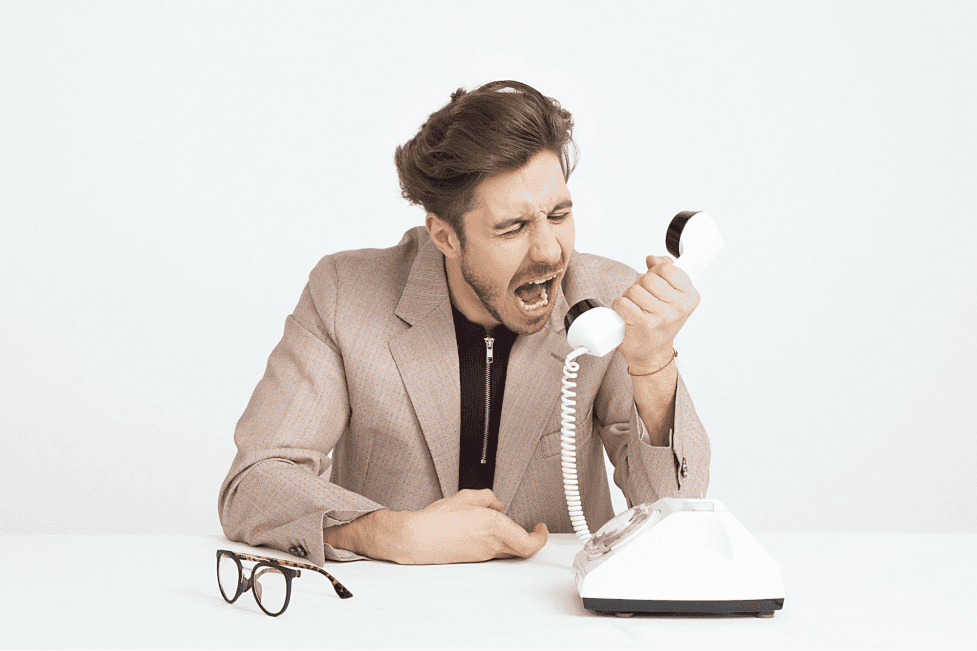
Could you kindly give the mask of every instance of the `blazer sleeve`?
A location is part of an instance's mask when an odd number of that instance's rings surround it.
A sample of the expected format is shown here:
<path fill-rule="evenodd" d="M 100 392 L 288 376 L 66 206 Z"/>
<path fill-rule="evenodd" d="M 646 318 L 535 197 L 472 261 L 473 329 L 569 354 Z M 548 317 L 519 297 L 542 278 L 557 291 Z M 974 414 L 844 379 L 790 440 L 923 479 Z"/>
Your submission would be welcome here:
<path fill-rule="evenodd" d="M 238 451 L 219 491 L 219 518 L 226 537 L 255 546 L 264 545 L 300 556 L 320 566 L 327 560 L 357 560 L 365 557 L 324 544 L 322 528 L 346 523 L 383 506 L 322 478 L 332 462 L 328 457 L 349 423 L 350 411 L 343 361 L 333 333 L 336 304 L 336 270 L 328 255 L 314 270 L 293 314 L 286 318 L 283 337 L 271 353 L 265 371 L 235 429 L 234 440 Z"/>
<path fill-rule="evenodd" d="M 690 395 L 680 373 L 677 378 L 674 412 L 674 424 L 668 446 L 654 446 L 642 439 L 637 408 L 633 398 L 633 390 L 624 359 L 619 353 L 615 353 L 596 398 L 595 409 L 595 422 L 614 468 L 614 481 L 626 496 L 629 508 L 637 504 L 656 501 L 664 497 L 705 497 L 708 486 L 711 451 L 708 435 L 697 415 Z"/>

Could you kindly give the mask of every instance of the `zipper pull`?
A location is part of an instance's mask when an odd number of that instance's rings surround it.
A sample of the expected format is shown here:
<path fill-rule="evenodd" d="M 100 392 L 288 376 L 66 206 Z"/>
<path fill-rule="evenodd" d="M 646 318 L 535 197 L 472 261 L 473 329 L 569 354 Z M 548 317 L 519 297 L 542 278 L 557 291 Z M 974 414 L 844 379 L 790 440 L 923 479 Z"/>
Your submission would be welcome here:
<path fill-rule="evenodd" d="M 493 350 L 494 338 L 490 337 L 485 337 L 487 361 L 488 364 L 491 364 L 493 360 Z"/>

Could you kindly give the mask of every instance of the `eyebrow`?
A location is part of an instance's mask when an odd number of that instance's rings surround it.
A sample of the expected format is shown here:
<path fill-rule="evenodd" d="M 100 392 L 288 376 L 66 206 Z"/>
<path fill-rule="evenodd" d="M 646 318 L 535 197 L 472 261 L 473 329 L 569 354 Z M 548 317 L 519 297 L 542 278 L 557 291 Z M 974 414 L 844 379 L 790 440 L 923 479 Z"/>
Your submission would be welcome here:
<path fill-rule="evenodd" d="M 514 217 L 502 221 L 493 226 L 493 229 L 498 230 L 502 230 L 516 224 L 528 221 L 526 217 Z M 551 213 L 568 208 L 572 208 L 572 202 L 569 198 L 558 203 L 547 212 Z"/>

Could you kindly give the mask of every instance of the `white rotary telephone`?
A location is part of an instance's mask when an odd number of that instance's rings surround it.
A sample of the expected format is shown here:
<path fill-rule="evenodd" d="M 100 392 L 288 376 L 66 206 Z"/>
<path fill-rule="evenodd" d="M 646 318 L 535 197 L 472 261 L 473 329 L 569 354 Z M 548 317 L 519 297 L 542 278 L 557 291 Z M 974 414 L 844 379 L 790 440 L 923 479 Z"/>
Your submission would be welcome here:
<path fill-rule="evenodd" d="M 629 617 L 635 613 L 745 613 L 767 618 L 783 607 L 785 594 L 779 565 L 717 499 L 664 497 L 653 503 L 640 504 L 615 516 L 591 535 L 582 511 L 575 464 L 573 389 L 579 364 L 573 360 L 584 353 L 601 357 L 611 352 L 624 341 L 625 321 L 613 310 L 590 298 L 574 305 L 566 316 L 567 339 L 574 349 L 566 358 L 563 381 L 562 458 L 565 494 L 570 518 L 583 549 L 577 553 L 573 563 L 576 586 L 586 608 L 595 612 Z M 705 212 L 687 211 L 676 214 L 666 233 L 666 248 L 676 259 L 674 264 L 694 279 L 722 249 L 723 243 L 713 219 Z"/>

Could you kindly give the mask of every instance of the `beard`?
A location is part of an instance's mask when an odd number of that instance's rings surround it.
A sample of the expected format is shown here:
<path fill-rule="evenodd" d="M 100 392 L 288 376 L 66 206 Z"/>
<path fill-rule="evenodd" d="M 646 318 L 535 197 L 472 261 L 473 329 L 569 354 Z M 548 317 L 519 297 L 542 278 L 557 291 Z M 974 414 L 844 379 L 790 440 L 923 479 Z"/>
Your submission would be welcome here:
<path fill-rule="evenodd" d="M 555 304 L 555 286 L 548 308 L 539 315 L 533 316 L 526 314 L 516 305 L 514 296 L 510 297 L 506 287 L 501 289 L 490 280 L 481 276 L 468 255 L 463 250 L 460 262 L 460 266 L 463 279 L 473 290 L 488 313 L 497 321 L 516 334 L 526 336 L 534 334 L 540 331 L 548 321 Z M 507 318 L 502 314 L 508 302 L 512 304 L 508 306 L 510 313 L 514 312 L 515 318 Z"/>

